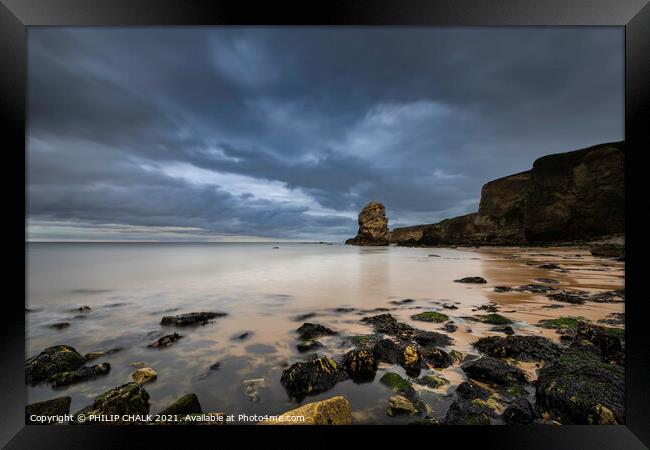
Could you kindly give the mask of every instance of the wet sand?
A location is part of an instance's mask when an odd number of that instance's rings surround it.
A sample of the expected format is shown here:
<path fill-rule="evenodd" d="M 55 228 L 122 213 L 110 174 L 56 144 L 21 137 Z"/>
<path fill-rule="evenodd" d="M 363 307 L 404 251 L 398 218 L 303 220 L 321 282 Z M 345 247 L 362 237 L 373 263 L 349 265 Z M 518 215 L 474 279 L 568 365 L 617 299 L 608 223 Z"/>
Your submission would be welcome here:
<path fill-rule="evenodd" d="M 452 344 L 444 349 L 477 354 L 470 344 L 481 336 L 503 334 L 489 330 L 493 326 L 461 318 L 486 313 L 476 308 L 491 302 L 498 304 L 500 314 L 516 322 L 512 326 L 516 334 L 540 334 L 559 342 L 556 331 L 535 326 L 540 320 L 566 316 L 579 316 L 594 322 L 624 310 L 624 303 L 590 303 L 575 305 L 552 301 L 544 295 L 518 292 L 494 293 L 494 286 L 518 286 L 536 282 L 535 278 L 553 278 L 561 289 L 598 293 L 624 287 L 624 263 L 592 256 L 583 248 L 485 248 L 475 249 L 363 248 L 338 245 L 262 244 L 29 244 L 28 249 L 28 271 L 27 330 L 27 358 L 56 343 L 71 345 L 82 354 L 119 347 L 119 352 L 96 359 L 92 364 L 108 361 L 112 367 L 109 375 L 56 390 L 44 384 L 26 387 L 29 403 L 64 395 L 72 396 L 72 413 L 85 406 L 97 395 L 130 380 L 132 362 L 145 362 L 158 372 L 158 381 L 144 385 L 150 397 L 152 414 L 187 392 L 196 392 L 204 411 L 232 414 L 276 414 L 297 407 L 279 382 L 282 370 L 289 364 L 311 357 L 296 350 L 298 340 L 295 331 L 303 322 L 317 322 L 339 331 L 338 335 L 317 339 L 326 346 L 317 353 L 339 358 L 352 347 L 346 345 L 346 335 L 371 334 L 373 329 L 359 320 L 377 308 L 387 308 L 399 320 L 421 329 L 440 332 L 441 324 L 414 321 L 409 316 L 424 311 L 441 311 L 458 325 Z M 388 370 L 405 375 L 401 367 L 381 364 L 373 382 L 358 384 L 348 380 L 323 393 L 305 398 L 301 404 L 342 394 L 349 399 L 356 423 L 400 424 L 412 420 L 407 417 L 387 417 L 385 407 L 391 392 L 377 380 Z M 431 416 L 443 417 L 456 386 L 467 378 L 456 364 L 442 371 L 430 370 L 452 382 L 436 390 L 417 386 Z M 194 311 L 224 311 L 229 315 L 204 326 L 176 329 L 159 325 L 162 316 Z M 171 347 L 159 350 L 145 347 L 155 339 L 178 330 L 184 337 Z M 265 377 L 265 387 L 259 391 L 259 401 L 253 401 L 246 395 L 243 380 Z M 467 276 L 483 276 L 487 284 L 463 284 L 452 281 Z M 61 330 L 49 329 L 48 324 L 66 320 L 71 325 Z M 537 268 L 544 263 L 560 264 L 560 271 Z M 70 310 L 87 304 L 92 310 L 81 315 Z M 416 301 L 399 307 L 389 302 L 408 298 Z M 298 322 L 294 316 L 313 312 L 317 316 Z M 522 366 L 534 379 L 537 369 L 533 364 Z M 244 340 L 235 338 L 248 330 L 250 336 Z M 454 304 L 458 309 L 443 309 L 445 303 Z M 351 308 L 338 313 L 335 308 Z M 218 362 L 218 370 L 209 367 Z"/>

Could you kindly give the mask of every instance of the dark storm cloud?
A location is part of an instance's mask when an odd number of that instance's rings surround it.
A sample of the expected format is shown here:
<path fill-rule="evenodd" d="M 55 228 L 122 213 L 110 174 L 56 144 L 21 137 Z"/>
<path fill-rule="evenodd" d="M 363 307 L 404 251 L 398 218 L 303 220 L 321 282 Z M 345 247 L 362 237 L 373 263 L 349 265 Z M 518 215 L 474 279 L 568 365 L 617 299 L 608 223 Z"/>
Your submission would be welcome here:
<path fill-rule="evenodd" d="M 155 235 L 157 228 L 172 227 L 197 238 L 227 234 L 281 238 L 342 238 L 355 232 L 357 210 L 372 198 L 386 203 L 392 226 L 429 222 L 475 210 L 483 182 L 528 168 L 538 156 L 623 138 L 623 31 L 615 28 L 477 28 L 457 29 L 411 28 L 233 28 L 29 29 L 28 206 L 30 221 L 41 238 L 59 222 L 107 234 L 107 223 L 119 234 L 131 229 Z"/>

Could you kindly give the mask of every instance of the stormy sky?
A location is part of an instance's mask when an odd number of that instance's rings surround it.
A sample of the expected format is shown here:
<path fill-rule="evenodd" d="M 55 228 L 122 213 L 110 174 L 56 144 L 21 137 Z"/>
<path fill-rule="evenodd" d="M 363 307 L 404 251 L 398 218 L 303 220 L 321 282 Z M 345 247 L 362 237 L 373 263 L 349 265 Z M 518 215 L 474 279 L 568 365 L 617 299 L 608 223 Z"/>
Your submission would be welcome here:
<path fill-rule="evenodd" d="M 199 27 L 195 28 L 30 28 L 28 34 L 28 111 L 27 152 L 28 238 L 32 240 L 342 240 L 356 234 L 358 210 L 371 199 L 386 204 L 390 228 L 429 222 L 476 211 L 484 182 L 530 168 L 536 157 L 623 139 L 623 61 L 624 39 L 623 28 L 322 28 Z"/>

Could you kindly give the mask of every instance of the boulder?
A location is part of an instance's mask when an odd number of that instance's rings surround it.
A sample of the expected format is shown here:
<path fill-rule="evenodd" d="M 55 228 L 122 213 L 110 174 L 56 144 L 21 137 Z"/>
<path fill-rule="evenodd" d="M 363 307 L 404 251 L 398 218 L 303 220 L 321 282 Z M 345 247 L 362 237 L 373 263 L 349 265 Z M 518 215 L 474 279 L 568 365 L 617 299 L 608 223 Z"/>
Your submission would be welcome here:
<path fill-rule="evenodd" d="M 590 351 L 598 356 L 604 362 L 623 365 L 625 356 L 624 350 L 621 341 L 618 336 L 614 334 L 617 329 L 607 328 L 582 322 L 579 322 L 577 326 L 574 340 L 570 347 L 583 350 Z"/>
<path fill-rule="evenodd" d="M 82 367 L 74 371 L 59 372 L 48 379 L 48 382 L 55 388 L 66 386 L 77 383 L 108 374 L 111 368 L 110 363 L 105 362 L 98 365 Z"/>
<path fill-rule="evenodd" d="M 403 378 L 399 374 L 392 372 L 387 372 L 380 378 L 380 382 L 385 385 L 389 387 L 394 393 L 402 395 L 412 399 L 416 397 L 416 392 L 411 383 L 411 382 Z"/>
<path fill-rule="evenodd" d="M 411 316 L 411 319 L 420 321 L 440 323 L 447 321 L 450 318 L 446 315 L 435 311 L 426 311 Z"/>
<path fill-rule="evenodd" d="M 305 323 L 296 330 L 299 334 L 299 338 L 305 340 L 311 340 L 322 336 L 333 335 L 338 334 L 333 330 L 320 324 L 314 323 Z"/>
<path fill-rule="evenodd" d="M 326 356 L 325 356 L 306 362 L 298 362 L 293 364 L 282 372 L 281 379 L 281 383 L 285 388 L 289 396 L 299 400 L 303 399 L 307 395 L 314 394 L 325 391 L 333 387 L 337 383 L 347 378 L 347 373 L 332 359 Z"/>
<path fill-rule="evenodd" d="M 373 352 L 377 360 L 391 364 L 398 364 L 401 362 L 402 352 L 399 345 L 390 339 L 383 339 L 376 342 L 373 348 Z"/>
<path fill-rule="evenodd" d="M 83 366 L 86 361 L 74 348 L 66 345 L 57 345 L 46 349 L 36 356 L 29 359 L 25 362 L 25 379 L 27 383 L 37 383 L 48 379 L 57 373 L 74 371 Z"/>
<path fill-rule="evenodd" d="M 364 350 L 351 350 L 344 356 L 344 366 L 350 378 L 357 382 L 364 382 L 374 380 L 378 365 L 377 360 L 372 351 Z"/>
<path fill-rule="evenodd" d="M 172 325 L 178 327 L 196 325 L 203 325 L 208 323 L 215 318 L 226 316 L 228 314 L 221 312 L 192 312 L 173 316 L 166 316 L 162 318 L 161 325 Z"/>
<path fill-rule="evenodd" d="M 413 415 L 418 413 L 419 411 L 416 405 L 409 399 L 404 396 L 396 395 L 389 398 L 386 410 L 388 415 L 392 417 L 398 415 L 402 414 L 406 414 Z"/>
<path fill-rule="evenodd" d="M 455 400 L 450 406 L 445 416 L 444 423 L 448 425 L 490 425 L 490 416 L 492 412 L 489 407 L 479 400 Z"/>
<path fill-rule="evenodd" d="M 412 335 L 414 341 L 423 346 L 445 346 L 450 345 L 453 341 L 448 335 L 441 333 L 416 329 L 417 330 L 413 330 Z"/>
<path fill-rule="evenodd" d="M 414 330 L 411 326 L 397 321 L 390 313 L 386 313 L 378 315 L 365 317 L 360 320 L 363 322 L 372 324 L 376 332 L 399 337 L 409 337 L 413 334 Z"/>
<path fill-rule="evenodd" d="M 143 384 L 157 380 L 157 372 L 153 368 L 149 367 L 144 367 L 140 368 L 131 374 L 132 379 L 139 384 Z"/>
<path fill-rule="evenodd" d="M 446 352 L 436 347 L 430 346 L 420 348 L 420 352 L 425 362 L 429 364 L 431 367 L 438 368 L 445 368 L 450 366 L 453 364 L 453 360 L 451 356 Z"/>
<path fill-rule="evenodd" d="M 402 348 L 402 356 L 400 361 L 400 365 L 405 369 L 407 375 L 415 377 L 419 375 L 422 365 L 422 357 L 417 347 L 411 345 L 407 345 Z"/>
<path fill-rule="evenodd" d="M 73 418 L 73 423 L 81 423 L 77 419 L 80 414 L 84 414 L 87 417 L 91 415 L 146 415 L 149 411 L 149 395 L 139 383 L 130 382 L 112 389 L 98 396 L 91 405 L 84 408 L 76 413 Z M 119 425 L 135 423 L 131 421 L 122 421 L 120 416 L 118 420 L 108 423 Z M 93 423 L 85 420 L 84 424 Z"/>
<path fill-rule="evenodd" d="M 189 393 L 184 395 L 174 402 L 162 410 L 157 414 L 162 415 L 177 415 L 198 414 L 202 413 L 202 409 L 197 396 L 193 393 Z"/>
<path fill-rule="evenodd" d="M 300 407 L 281 414 L 277 420 L 267 420 L 257 423 L 261 425 L 348 425 L 352 424 L 352 417 L 350 405 L 346 398 L 342 396 L 337 396 L 324 400 L 306 404 Z M 305 418 L 298 420 L 291 420 L 294 418 Z"/>
<path fill-rule="evenodd" d="M 543 336 L 508 336 L 504 337 L 494 336 L 490 336 L 481 338 L 472 344 L 474 348 L 491 357 L 500 358 L 514 358 L 523 361 L 548 361 L 556 358 L 561 354 L 561 350 L 559 346 Z"/>
<path fill-rule="evenodd" d="M 484 357 L 466 362 L 461 365 L 462 370 L 471 378 L 483 382 L 494 384 L 502 385 L 525 384 L 527 380 L 525 374 L 522 370 L 499 359 L 491 357 Z"/>
<path fill-rule="evenodd" d="M 31 415 L 49 416 L 53 416 L 69 414 L 71 401 L 71 397 L 67 396 L 62 397 L 26 405 L 25 410 L 25 424 L 40 423 L 30 420 Z"/>
<path fill-rule="evenodd" d="M 346 245 L 373 246 L 384 246 L 389 245 L 389 239 L 388 220 L 385 214 L 385 208 L 383 204 L 378 202 L 368 202 L 361 211 L 358 218 L 358 222 L 359 226 L 357 234 L 354 238 L 346 240 Z"/>
<path fill-rule="evenodd" d="M 625 380 L 623 367 L 602 362 L 595 354 L 574 349 L 569 349 L 558 359 L 541 368 L 536 385 L 536 401 L 539 408 L 547 408 L 558 412 L 568 419 L 571 423 L 580 424 L 625 424 Z"/>
<path fill-rule="evenodd" d="M 535 413 L 532 406 L 528 400 L 522 396 L 516 399 L 507 407 L 502 415 L 504 422 L 510 425 L 523 425 L 532 423 L 535 418 Z"/>
<path fill-rule="evenodd" d="M 442 386 L 451 383 L 446 378 L 432 374 L 427 374 L 415 380 L 417 384 L 425 386 L 436 389 Z"/>
<path fill-rule="evenodd" d="M 461 399 L 467 400 L 482 399 L 487 399 L 491 394 L 488 390 L 477 384 L 471 381 L 466 381 L 459 384 L 456 390 L 456 395 Z"/>

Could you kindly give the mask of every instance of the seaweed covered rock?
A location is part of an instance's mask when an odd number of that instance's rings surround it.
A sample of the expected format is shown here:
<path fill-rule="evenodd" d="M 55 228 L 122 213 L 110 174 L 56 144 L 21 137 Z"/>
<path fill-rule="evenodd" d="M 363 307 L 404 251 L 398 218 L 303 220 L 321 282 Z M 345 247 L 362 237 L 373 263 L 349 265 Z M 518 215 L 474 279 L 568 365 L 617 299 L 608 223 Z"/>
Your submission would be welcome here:
<path fill-rule="evenodd" d="M 491 357 L 500 358 L 507 358 L 509 357 L 524 361 L 544 361 L 554 359 L 560 355 L 561 351 L 560 347 L 545 337 L 539 336 L 508 336 L 504 337 L 494 336 L 490 336 L 481 338 L 472 344 L 479 351 Z"/>
<path fill-rule="evenodd" d="M 417 404 L 410 399 L 404 396 L 400 395 L 396 395 L 389 398 L 386 410 L 388 416 L 392 417 L 397 415 L 404 414 L 414 415 L 420 413 Z"/>
<path fill-rule="evenodd" d="M 488 390 L 477 384 L 471 381 L 467 381 L 458 385 L 456 391 L 456 395 L 461 399 L 467 400 L 482 399 L 487 399 L 491 394 Z"/>
<path fill-rule="evenodd" d="M 402 352 L 398 344 L 396 344 L 393 340 L 389 339 L 382 339 L 375 343 L 373 348 L 373 352 L 377 359 L 380 361 L 392 364 L 400 364 Z"/>
<path fill-rule="evenodd" d="M 162 318 L 161 325 L 172 325 L 182 327 L 182 326 L 203 325 L 208 323 L 215 318 L 226 316 L 227 314 L 223 312 L 192 312 L 173 316 L 166 316 Z"/>
<path fill-rule="evenodd" d="M 532 406 L 528 400 L 523 397 L 517 398 L 507 407 L 502 415 L 504 422 L 511 425 L 523 425 L 531 423 L 535 418 L 535 413 Z"/>
<path fill-rule="evenodd" d="M 324 336 L 333 335 L 338 334 L 333 330 L 318 323 L 305 323 L 296 330 L 299 334 L 299 338 L 305 340 L 312 340 L 319 337 Z"/>
<path fill-rule="evenodd" d="M 484 357 L 466 362 L 461 365 L 462 370 L 467 374 L 467 376 L 476 380 L 488 383 L 502 385 L 525 384 L 526 380 L 525 374 L 522 370 L 499 359 L 491 357 Z"/>
<path fill-rule="evenodd" d="M 413 320 L 440 323 L 447 321 L 449 318 L 448 316 L 442 313 L 434 311 L 426 311 L 411 316 L 412 321 Z"/>
<path fill-rule="evenodd" d="M 27 383 L 37 383 L 48 379 L 56 374 L 64 372 L 74 371 L 83 366 L 86 361 L 74 348 L 66 345 L 59 345 L 47 348 L 38 355 L 29 359 L 25 363 L 25 379 Z"/>
<path fill-rule="evenodd" d="M 132 382 L 121 385 L 106 392 L 97 397 L 91 405 L 77 412 L 73 418 L 73 422 L 81 423 L 77 419 L 80 414 L 84 414 L 87 417 L 91 415 L 146 415 L 149 411 L 149 395 L 141 385 L 137 383 Z M 112 424 L 132 424 L 132 421 L 122 421 L 120 417 L 117 421 L 110 422 Z M 91 423 L 87 421 L 85 423 Z"/>
<path fill-rule="evenodd" d="M 412 339 L 417 343 L 422 346 L 434 346 L 438 347 L 450 345 L 453 341 L 449 336 L 445 334 L 432 331 L 428 331 L 416 329 L 417 330 L 413 330 Z"/>
<path fill-rule="evenodd" d="M 141 367 L 131 374 L 131 376 L 134 381 L 139 384 L 143 384 L 155 381 L 158 376 L 157 372 L 151 367 Z"/>
<path fill-rule="evenodd" d="M 450 383 L 446 378 L 432 374 L 427 374 L 418 379 L 414 381 L 420 385 L 426 386 L 435 389 Z"/>
<path fill-rule="evenodd" d="M 308 395 L 325 391 L 331 388 L 337 383 L 347 378 L 346 372 L 332 359 L 326 356 L 324 356 L 313 360 L 305 362 L 299 362 L 295 363 L 283 371 L 281 377 L 281 383 L 285 388 L 289 396 L 297 399 L 301 399 Z"/>
<path fill-rule="evenodd" d="M 110 364 L 106 362 L 100 364 L 86 367 L 82 367 L 74 371 L 62 372 L 54 375 L 47 380 L 54 388 L 66 386 L 77 383 L 108 374 L 111 368 Z"/>
<path fill-rule="evenodd" d="M 559 412 L 574 424 L 625 424 L 625 389 L 624 369 L 620 366 L 604 363 L 594 354 L 574 349 L 569 349 L 558 359 L 544 366 L 540 371 L 536 386 L 536 401 L 539 408 L 548 408 Z"/>
<path fill-rule="evenodd" d="M 351 379 L 358 382 L 371 381 L 374 379 L 377 369 L 377 360 L 372 351 L 364 350 L 351 350 L 344 356 L 344 366 L 348 374 Z"/>
<path fill-rule="evenodd" d="M 336 396 L 331 398 L 306 404 L 298 408 L 291 410 L 280 415 L 282 419 L 274 420 L 269 419 L 258 423 L 260 425 L 282 425 L 286 424 L 291 425 L 348 425 L 352 424 L 352 417 L 350 405 L 347 399 L 342 396 Z M 305 420 L 294 421 L 290 420 L 289 417 L 301 417 Z"/>
<path fill-rule="evenodd" d="M 590 351 L 594 353 L 600 357 L 602 361 L 617 364 L 623 364 L 625 356 L 621 341 L 617 335 L 610 329 L 603 327 L 580 322 L 577 327 L 574 342 L 570 345 L 574 348 Z"/>
<path fill-rule="evenodd" d="M 402 355 L 400 365 L 405 369 L 406 373 L 410 376 L 417 377 L 421 371 L 422 363 L 422 357 L 417 347 L 410 345 L 405 345 L 402 350 Z"/>
<path fill-rule="evenodd" d="M 491 409 L 482 402 L 477 400 L 455 400 L 450 406 L 445 416 L 444 423 L 450 425 L 489 425 L 490 421 Z"/>
<path fill-rule="evenodd" d="M 324 345 L 317 341 L 313 340 L 305 340 L 307 341 L 299 342 L 296 346 L 297 350 L 302 353 L 309 351 L 315 350 L 324 347 L 322 346 Z"/>
<path fill-rule="evenodd" d="M 49 416 L 53 416 L 69 414 L 71 401 L 71 397 L 67 396 L 66 396 L 26 405 L 25 410 L 25 424 L 35 423 L 39 423 L 32 420 L 31 415 Z"/>
<path fill-rule="evenodd" d="M 202 409 L 197 396 L 193 393 L 189 393 L 184 395 L 174 402 L 162 410 L 157 414 L 162 415 L 177 415 L 198 414 L 202 413 Z"/>
<path fill-rule="evenodd" d="M 394 393 L 403 395 L 409 398 L 413 398 L 416 396 L 416 392 L 411 383 L 411 382 L 403 378 L 399 374 L 392 372 L 388 372 L 380 378 L 380 382 L 385 385 L 391 388 Z"/>
<path fill-rule="evenodd" d="M 429 364 L 431 367 L 438 368 L 445 368 L 450 366 L 453 364 L 453 360 L 451 356 L 446 352 L 436 347 L 430 346 L 420 348 L 420 352 L 425 362 Z"/>
<path fill-rule="evenodd" d="M 385 208 L 383 203 L 371 201 L 365 205 L 359 214 L 358 219 L 359 228 L 356 237 L 346 240 L 346 245 L 373 246 L 385 246 L 389 245 L 389 237 L 388 220 L 385 214 Z"/>
<path fill-rule="evenodd" d="M 414 330 L 411 326 L 397 321 L 390 313 L 386 313 L 378 315 L 365 317 L 360 320 L 363 322 L 372 324 L 376 332 L 394 336 L 408 338 L 413 334 Z"/>

